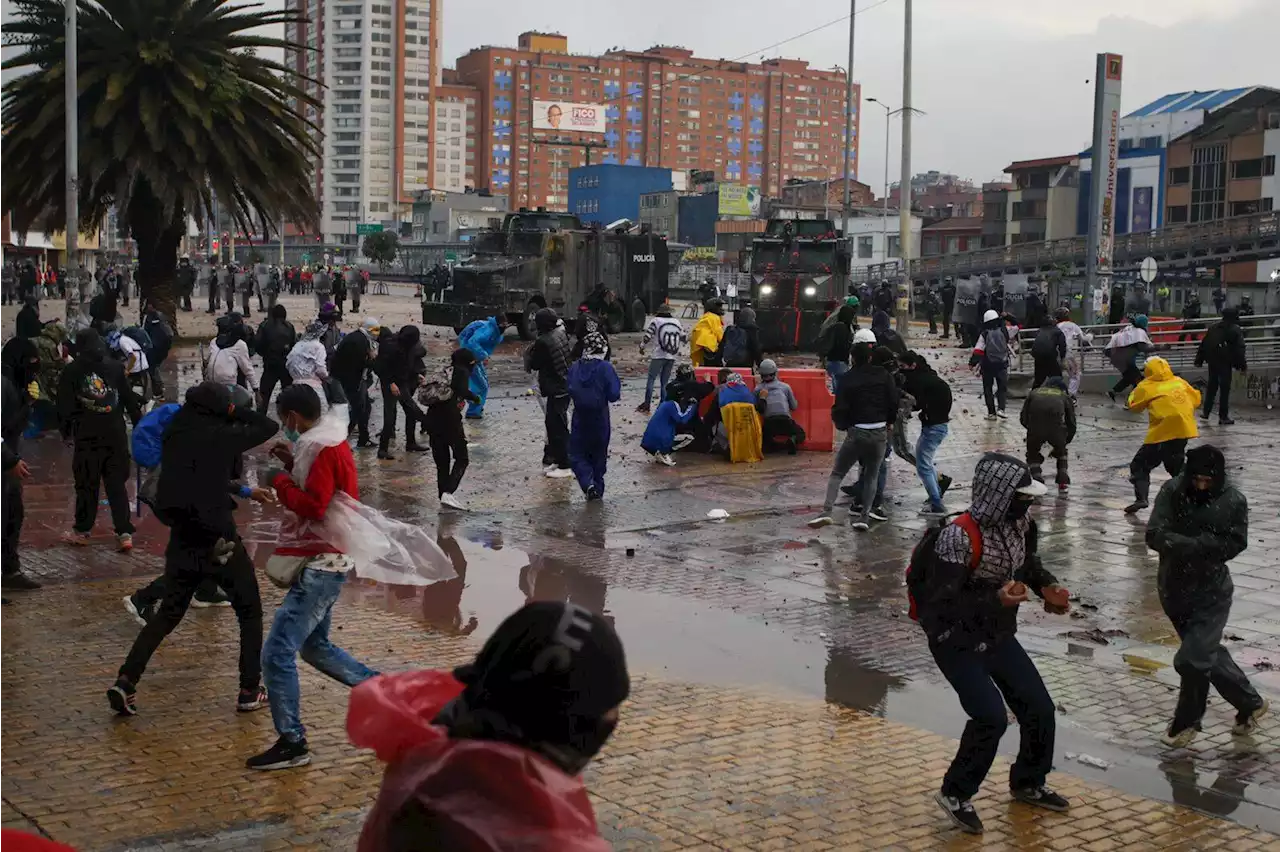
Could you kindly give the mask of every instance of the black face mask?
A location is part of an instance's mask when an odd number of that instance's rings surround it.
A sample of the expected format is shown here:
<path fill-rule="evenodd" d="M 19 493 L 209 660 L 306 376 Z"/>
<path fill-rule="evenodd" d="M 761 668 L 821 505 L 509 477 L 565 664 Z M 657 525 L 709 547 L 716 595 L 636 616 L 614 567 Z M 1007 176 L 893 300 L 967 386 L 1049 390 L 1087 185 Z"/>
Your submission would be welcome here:
<path fill-rule="evenodd" d="M 1187 500 L 1192 503 L 1200 505 L 1209 504 L 1217 495 L 1217 490 L 1213 488 L 1205 489 L 1201 489 L 1197 488 L 1193 485 L 1189 485 L 1185 492 Z"/>
<path fill-rule="evenodd" d="M 1016 521 L 1021 519 L 1027 515 L 1031 506 L 1031 501 L 1025 500 L 1015 497 L 1006 512 L 1005 519 L 1009 521 Z"/>

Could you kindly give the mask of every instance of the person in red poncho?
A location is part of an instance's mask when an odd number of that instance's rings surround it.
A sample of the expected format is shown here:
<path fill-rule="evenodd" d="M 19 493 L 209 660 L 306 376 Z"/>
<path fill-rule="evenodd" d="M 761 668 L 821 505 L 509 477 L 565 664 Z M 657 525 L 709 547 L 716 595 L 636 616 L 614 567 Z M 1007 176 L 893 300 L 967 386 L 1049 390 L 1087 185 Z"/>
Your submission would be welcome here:
<path fill-rule="evenodd" d="M 449 671 L 422 671 L 376 677 L 351 692 L 347 726 L 352 744 L 373 749 L 387 765 L 378 797 L 361 833 L 358 852 L 406 852 L 435 849 L 463 852 L 607 852 L 611 847 L 601 836 L 580 774 L 612 734 L 618 720 L 618 708 L 630 691 L 622 643 L 607 620 L 573 604 L 535 601 L 508 617 L 487 641 L 474 663 Z"/>

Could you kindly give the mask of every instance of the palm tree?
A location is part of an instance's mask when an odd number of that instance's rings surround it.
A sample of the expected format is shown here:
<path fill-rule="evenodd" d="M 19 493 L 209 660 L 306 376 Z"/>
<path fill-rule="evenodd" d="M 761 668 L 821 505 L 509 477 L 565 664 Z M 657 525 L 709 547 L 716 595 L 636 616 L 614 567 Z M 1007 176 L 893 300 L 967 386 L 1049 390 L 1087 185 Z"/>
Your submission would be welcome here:
<path fill-rule="evenodd" d="M 316 223 L 317 213 L 311 157 L 318 157 L 319 126 L 301 111 L 320 104 L 299 86 L 303 79 L 287 66 L 261 56 L 259 50 L 304 50 L 300 45 L 263 34 L 265 28 L 303 20 L 294 11 L 260 11 L 261 4 L 216 0 L 78 0 L 79 207 L 82 226 L 96 227 L 112 205 L 136 242 L 140 291 L 173 319 L 173 286 L 179 245 L 190 215 L 202 222 L 213 211 L 213 197 L 242 230 L 251 230 L 251 221 Z M 21 51 L 3 63 L 3 69 L 30 69 L 3 85 L 3 183 L 0 200 L 20 231 L 34 225 L 51 231 L 65 221 L 64 16 L 63 0 L 14 0 L 14 19 L 4 25 L 4 45 Z"/>

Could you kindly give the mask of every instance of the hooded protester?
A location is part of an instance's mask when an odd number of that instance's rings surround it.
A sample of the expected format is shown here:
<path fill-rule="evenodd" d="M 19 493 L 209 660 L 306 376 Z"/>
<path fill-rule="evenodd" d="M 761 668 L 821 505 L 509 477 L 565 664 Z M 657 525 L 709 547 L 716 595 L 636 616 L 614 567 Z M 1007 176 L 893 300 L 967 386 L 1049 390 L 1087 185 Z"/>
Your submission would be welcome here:
<path fill-rule="evenodd" d="M 833 384 L 849 369 L 849 362 L 855 331 L 857 306 L 846 303 L 830 317 L 824 323 L 819 333 L 816 349 L 824 367 Z"/>
<path fill-rule="evenodd" d="M 723 315 L 725 310 L 723 302 L 718 298 L 713 298 L 707 301 L 704 313 L 693 328 L 690 337 L 691 361 L 694 366 L 719 366 L 719 355 L 724 333 Z"/>
<path fill-rule="evenodd" d="M 36 421 L 42 429 L 57 429 L 57 409 L 56 396 L 60 382 L 61 373 L 67 362 L 66 352 L 67 332 L 61 323 L 53 322 L 44 326 L 40 335 L 31 340 L 38 352 L 39 364 L 36 379 L 38 394 L 33 401 Z"/>
<path fill-rule="evenodd" d="M 318 320 L 309 324 L 291 348 L 285 359 L 285 366 L 290 379 L 290 386 L 295 383 L 306 384 L 315 390 L 321 403 L 322 412 L 327 411 L 328 405 L 325 384 L 329 380 L 328 363 L 328 354 L 322 339 L 327 329 L 324 323 Z"/>
<path fill-rule="evenodd" d="M 439 399 L 428 402 L 423 420 L 423 430 L 428 438 L 437 472 L 438 497 L 442 506 L 465 511 L 466 507 L 456 495 L 469 461 L 466 436 L 464 432 L 461 409 L 464 402 L 474 403 L 480 398 L 472 389 L 472 371 L 478 366 L 477 357 L 472 350 L 460 346 L 451 355 L 450 360 L 448 393 L 438 393 Z"/>
<path fill-rule="evenodd" d="M 544 418 L 546 434 L 543 455 L 544 475 L 550 478 L 566 478 L 574 475 L 571 468 L 568 449 L 569 437 L 568 406 L 570 401 L 567 378 L 569 366 L 570 348 L 567 335 L 554 310 L 542 307 L 535 315 L 534 320 L 538 336 L 526 350 L 523 359 L 526 372 L 537 372 L 539 393 L 544 399 Z"/>
<path fill-rule="evenodd" d="M 1027 463 L 1034 479 L 1043 482 L 1042 466 L 1044 458 L 1041 452 L 1045 443 L 1051 446 L 1050 454 L 1057 462 L 1056 483 L 1063 492 L 1070 485 L 1067 445 L 1073 441 L 1077 427 L 1075 407 L 1061 376 L 1054 376 L 1047 379 L 1041 387 L 1033 389 L 1026 398 L 1021 412 L 1020 421 L 1027 431 Z"/>
<path fill-rule="evenodd" d="M 1220 398 L 1219 425 L 1231 425 L 1235 422 L 1229 417 L 1229 395 L 1233 369 L 1243 373 L 1247 371 L 1245 338 L 1239 323 L 1239 313 L 1234 307 L 1223 310 L 1221 320 L 1209 328 L 1199 346 L 1195 358 L 1195 367 L 1207 366 L 1207 387 L 1201 416 L 1207 420 L 1211 415 L 1216 397 Z"/>
<path fill-rule="evenodd" d="M 763 436 L 755 396 L 740 374 L 726 367 L 719 371 L 720 385 L 717 389 L 712 420 L 716 420 L 715 439 L 715 449 L 724 452 L 730 462 L 757 462 L 763 459 Z"/>
<path fill-rule="evenodd" d="M 653 392 L 655 381 L 659 383 L 658 394 L 659 403 L 663 399 L 676 360 L 690 340 L 680 321 L 674 318 L 669 304 L 663 302 L 656 310 L 656 316 L 647 324 L 640 346 L 640 352 L 643 357 L 647 349 L 652 345 L 644 401 L 635 411 L 648 414 L 654 396 Z"/>
<path fill-rule="evenodd" d="M 369 420 L 371 409 L 368 373 L 377 353 L 376 339 L 380 329 L 379 319 L 372 317 L 365 317 L 357 331 L 344 336 L 336 348 L 330 364 L 331 375 L 342 385 L 349 407 L 350 427 L 358 436 L 357 447 L 364 448 L 374 446 L 369 436 Z"/>
<path fill-rule="evenodd" d="M 73 529 L 62 537 L 65 542 L 77 545 L 87 545 L 98 513 L 100 487 L 105 486 L 119 549 L 125 553 L 133 548 L 131 510 L 126 488 L 130 464 L 129 448 L 124 418 L 126 410 L 134 424 L 141 417 L 140 403 L 129 384 L 122 365 L 108 356 L 106 347 L 98 333 L 90 329 L 83 329 L 76 335 L 74 360 L 62 371 L 57 397 L 62 435 L 74 442 L 72 468 L 75 490 L 75 519 Z"/>
<path fill-rule="evenodd" d="M 735 312 L 734 323 L 724 329 L 721 347 L 721 363 L 727 367 L 753 369 L 761 360 L 762 352 L 759 340 L 759 330 L 754 309 L 746 306 Z"/>
<path fill-rule="evenodd" d="M 1148 411 L 1149 427 L 1143 444 L 1130 463 L 1130 480 L 1134 487 L 1136 501 L 1125 508 L 1125 514 L 1133 514 L 1149 505 L 1150 473 L 1162 463 L 1170 476 L 1176 476 L 1182 471 L 1187 441 L 1199 436 L 1194 412 L 1200 403 L 1200 393 L 1183 379 L 1175 376 L 1166 359 L 1154 357 L 1147 360 L 1144 371 L 1145 377 L 1128 397 L 1129 411 Z"/>
<path fill-rule="evenodd" d="M 709 417 L 704 419 L 704 406 L 709 409 L 716 387 L 713 382 L 700 380 L 691 364 L 681 364 L 676 368 L 674 377 L 666 388 L 666 399 L 676 402 L 681 406 L 692 405 L 693 413 L 689 420 L 676 425 L 673 440 L 673 450 L 687 449 L 693 452 L 706 452 L 709 448 L 714 424 Z"/>
<path fill-rule="evenodd" d="M 989 422 L 1006 416 L 1008 372 L 1012 349 L 1009 334 L 1004 319 L 994 310 L 987 310 L 983 316 L 983 326 L 974 346 L 968 365 L 982 377 L 984 398 L 988 412 L 986 418 Z"/>
<path fill-rule="evenodd" d="M 164 590 L 157 610 L 145 622 L 107 695 L 110 705 L 119 715 L 136 715 L 136 688 L 152 655 L 185 615 L 198 588 L 214 580 L 226 591 L 240 626 L 238 711 L 247 712 L 265 707 L 266 696 L 261 687 L 262 607 L 254 566 L 238 534 L 234 517 L 236 506 L 228 491 L 228 483 L 235 479 L 242 454 L 270 439 L 279 428 L 276 422 L 253 410 L 252 405 L 235 405 L 230 387 L 209 380 L 187 390 L 184 403 L 173 415 L 163 433 L 160 470 L 155 502 L 156 515 L 171 531 L 165 554 L 165 570 L 159 586 Z M 265 489 L 249 489 L 246 495 L 262 503 L 269 499 Z"/>
<path fill-rule="evenodd" d="M 39 319 L 39 300 L 33 296 L 25 300 L 15 319 L 15 332 L 17 337 L 30 339 L 36 337 L 41 333 L 45 324 Z"/>
<path fill-rule="evenodd" d="M 162 367 L 171 349 L 174 336 L 173 330 L 164 314 L 159 310 L 151 297 L 143 300 L 142 327 L 152 344 L 146 354 L 148 365 L 148 383 L 154 399 L 161 401 L 165 398 L 165 390 L 162 372 Z"/>
<path fill-rule="evenodd" d="M 591 334 L 601 334 L 608 342 L 608 328 L 597 311 L 607 307 L 605 295 L 609 291 L 603 290 L 603 285 L 599 285 L 588 299 L 579 305 L 577 318 L 574 323 L 573 332 L 574 342 L 570 352 L 571 360 L 580 359 L 585 338 Z M 606 359 L 612 353 L 606 351 Z M 595 299 L 591 297 L 599 293 Z"/>
<path fill-rule="evenodd" d="M 1041 387 L 1050 376 L 1063 376 L 1068 350 L 1068 346 L 1065 333 L 1057 323 L 1044 317 L 1039 325 L 1031 349 L 1034 367 L 1033 389 Z"/>
<path fill-rule="evenodd" d="M 877 311 L 872 318 L 872 331 L 876 337 L 878 345 L 888 347 L 895 356 L 905 356 L 908 350 L 905 342 L 899 334 L 892 329 L 890 315 L 884 311 Z"/>
<path fill-rule="evenodd" d="M 422 422 L 423 414 L 413 397 L 420 379 L 415 360 L 421 337 L 420 330 L 416 325 L 405 325 L 386 344 L 380 343 L 374 365 L 374 370 L 380 381 L 383 404 L 383 426 L 380 434 L 377 458 L 384 460 L 393 460 L 389 450 L 395 431 L 397 408 L 403 409 L 405 417 L 406 440 L 405 447 L 407 452 L 424 452 L 428 449 L 414 441 L 414 425 Z"/>
<path fill-rule="evenodd" d="M 859 308 L 860 302 L 857 296 L 849 295 L 838 307 L 834 301 L 828 303 L 828 314 L 819 329 L 818 338 L 821 339 L 823 335 L 835 322 L 839 321 L 839 307 L 848 306 L 854 308 L 854 318 L 852 321 L 853 329 L 857 331 L 857 312 Z"/>
<path fill-rule="evenodd" d="M 1073 401 L 1077 398 L 1083 366 L 1084 350 L 1091 347 L 1093 336 L 1084 332 L 1082 328 L 1071 319 L 1070 309 L 1062 306 L 1054 311 L 1054 317 L 1058 329 L 1062 334 L 1066 344 L 1066 357 L 1062 367 L 1067 380 L 1067 389 Z"/>
<path fill-rule="evenodd" d="M 602 334 L 588 334 L 583 341 L 581 357 L 570 366 L 567 375 L 568 393 L 574 404 L 569 443 L 569 456 L 571 467 L 588 501 L 602 499 L 605 491 L 604 477 L 606 472 L 611 429 L 609 405 L 620 399 L 620 381 L 614 366 L 606 359 L 609 344 Z"/>
<path fill-rule="evenodd" d="M 607 620 L 574 603 L 530 602 L 499 625 L 473 663 L 448 672 L 424 671 L 385 675 L 354 689 L 349 704 L 347 730 L 353 745 L 372 749 L 388 765 L 360 838 L 359 852 L 413 852 L 427 848 L 477 852 L 606 852 L 611 847 L 599 834 L 581 773 L 612 735 L 630 686 L 622 644 Z"/>
<path fill-rule="evenodd" d="M 283 304 L 274 304 L 270 307 L 268 317 L 257 329 L 254 348 L 262 356 L 263 364 L 259 410 L 265 413 L 277 384 L 282 388 L 290 386 L 293 380 L 288 371 L 287 362 L 288 356 L 297 340 L 296 329 L 287 319 L 287 310 Z"/>
<path fill-rule="evenodd" d="M 675 451 L 678 438 L 685 439 L 680 442 L 682 446 L 690 442 L 693 438 L 690 434 L 678 435 L 680 428 L 687 425 L 697 417 L 698 403 L 693 399 L 667 399 L 661 402 L 648 421 L 641 442 L 641 448 L 652 456 L 654 460 L 668 466 L 674 466 L 675 462 L 671 454 Z"/>
<path fill-rule="evenodd" d="M 1139 357 L 1156 349 L 1147 333 L 1148 319 L 1146 315 L 1136 315 L 1109 339 L 1104 348 L 1113 365 L 1121 374 L 1120 378 L 1107 394 L 1113 402 L 1128 389 L 1137 385 L 1142 380 L 1142 372 L 1137 365 Z"/>
<path fill-rule="evenodd" d="M 1173 663 L 1182 681 L 1174 717 L 1164 737 L 1165 744 L 1179 749 L 1188 745 L 1200 731 L 1211 685 L 1237 710 L 1232 733 L 1241 737 L 1251 734 L 1270 705 L 1254 689 L 1221 642 L 1232 604 L 1233 586 L 1227 562 L 1241 554 L 1248 546 L 1248 508 L 1245 496 L 1228 482 L 1224 454 L 1213 445 L 1202 445 L 1188 451 L 1185 469 L 1161 488 L 1147 526 L 1146 544 L 1159 554 L 1158 588 L 1161 605 L 1182 641 Z"/>
<path fill-rule="evenodd" d="M 1069 594 L 1043 566 L 1037 552 L 1038 528 L 1028 512 L 1035 497 L 1045 492 L 1045 486 L 1033 479 L 1027 467 L 1011 456 L 987 452 L 975 466 L 970 509 L 916 547 L 907 579 L 914 609 L 938 667 L 954 689 L 969 719 L 936 800 L 956 826 L 969 833 L 981 833 L 984 827 L 971 802 L 990 769 L 1008 724 L 1006 704 L 1016 717 L 1021 733 L 1020 747 L 1009 777 L 1010 794 L 1018 801 L 1056 811 L 1068 810 L 1068 801 L 1044 785 L 1053 762 L 1056 708 L 1035 666 L 1016 638 L 1018 606 L 1033 592 L 1044 600 L 1045 611 L 1060 614 L 1069 611 Z"/>
<path fill-rule="evenodd" d="M 327 363 L 331 360 L 334 353 L 343 336 L 343 332 L 338 326 L 338 322 L 342 315 L 340 309 L 330 302 L 324 305 L 318 315 L 319 322 L 323 324 L 324 328 L 319 338 L 325 349 Z"/>
<path fill-rule="evenodd" d="M 485 404 L 489 390 L 489 383 L 486 364 L 503 339 L 507 325 L 505 314 L 482 320 L 476 320 L 465 327 L 458 337 L 458 345 L 471 351 L 475 358 L 475 366 L 470 372 L 470 392 L 479 400 L 468 403 L 466 417 L 470 419 L 479 419 L 483 417 Z"/>
<path fill-rule="evenodd" d="M 1184 321 L 1183 328 L 1179 336 L 1179 342 L 1184 342 L 1194 331 L 1204 328 L 1200 322 L 1203 307 L 1197 290 L 1193 289 L 1190 293 L 1181 311 L 1181 317 Z"/>
<path fill-rule="evenodd" d="M 763 449 L 766 453 L 785 450 L 793 456 L 806 438 L 803 428 L 795 421 L 793 414 L 799 408 L 799 404 L 790 385 L 778 379 L 778 367 L 772 359 L 764 359 L 759 366 L 760 380 L 755 389 L 757 409 L 762 419 L 761 425 Z"/>
<path fill-rule="evenodd" d="M 32 400 L 29 390 L 37 375 L 39 360 L 35 345 L 26 338 L 16 337 L 5 343 L 0 353 L 0 381 L 3 396 L 1 414 L 3 421 L 0 430 L 2 462 L 3 491 L 1 511 L 3 515 L 3 557 L 0 584 L 7 590 L 35 590 L 41 586 L 22 572 L 18 547 L 25 516 L 22 481 L 29 476 L 29 470 L 21 455 L 21 440 L 28 423 Z"/>
<path fill-rule="evenodd" d="M 227 386 L 238 384 L 256 393 L 258 385 L 258 377 L 250 359 L 249 332 L 240 314 L 232 312 L 218 319 L 216 324 L 217 335 L 209 348 L 209 357 L 205 367 L 204 379 Z"/>
<path fill-rule="evenodd" d="M 928 495 L 927 513 L 944 515 L 943 495 L 950 485 L 950 477 L 938 475 L 934 463 L 936 452 L 949 433 L 949 417 L 952 404 L 952 394 L 949 384 L 934 371 L 923 356 L 915 352 L 909 352 L 907 358 L 900 360 L 899 374 L 902 380 L 902 394 L 912 399 L 912 410 L 919 412 L 921 432 L 914 449 L 916 471 Z"/>

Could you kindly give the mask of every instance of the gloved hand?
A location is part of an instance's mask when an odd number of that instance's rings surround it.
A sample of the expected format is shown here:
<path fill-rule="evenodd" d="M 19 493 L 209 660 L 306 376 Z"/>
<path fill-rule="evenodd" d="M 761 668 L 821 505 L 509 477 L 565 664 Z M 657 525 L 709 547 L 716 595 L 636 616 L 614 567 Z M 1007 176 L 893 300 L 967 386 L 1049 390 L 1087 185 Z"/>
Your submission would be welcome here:
<path fill-rule="evenodd" d="M 270 488 L 278 475 L 286 472 L 283 467 L 276 464 L 265 464 L 258 467 L 257 472 L 257 480 L 260 487 L 266 488 Z"/>

